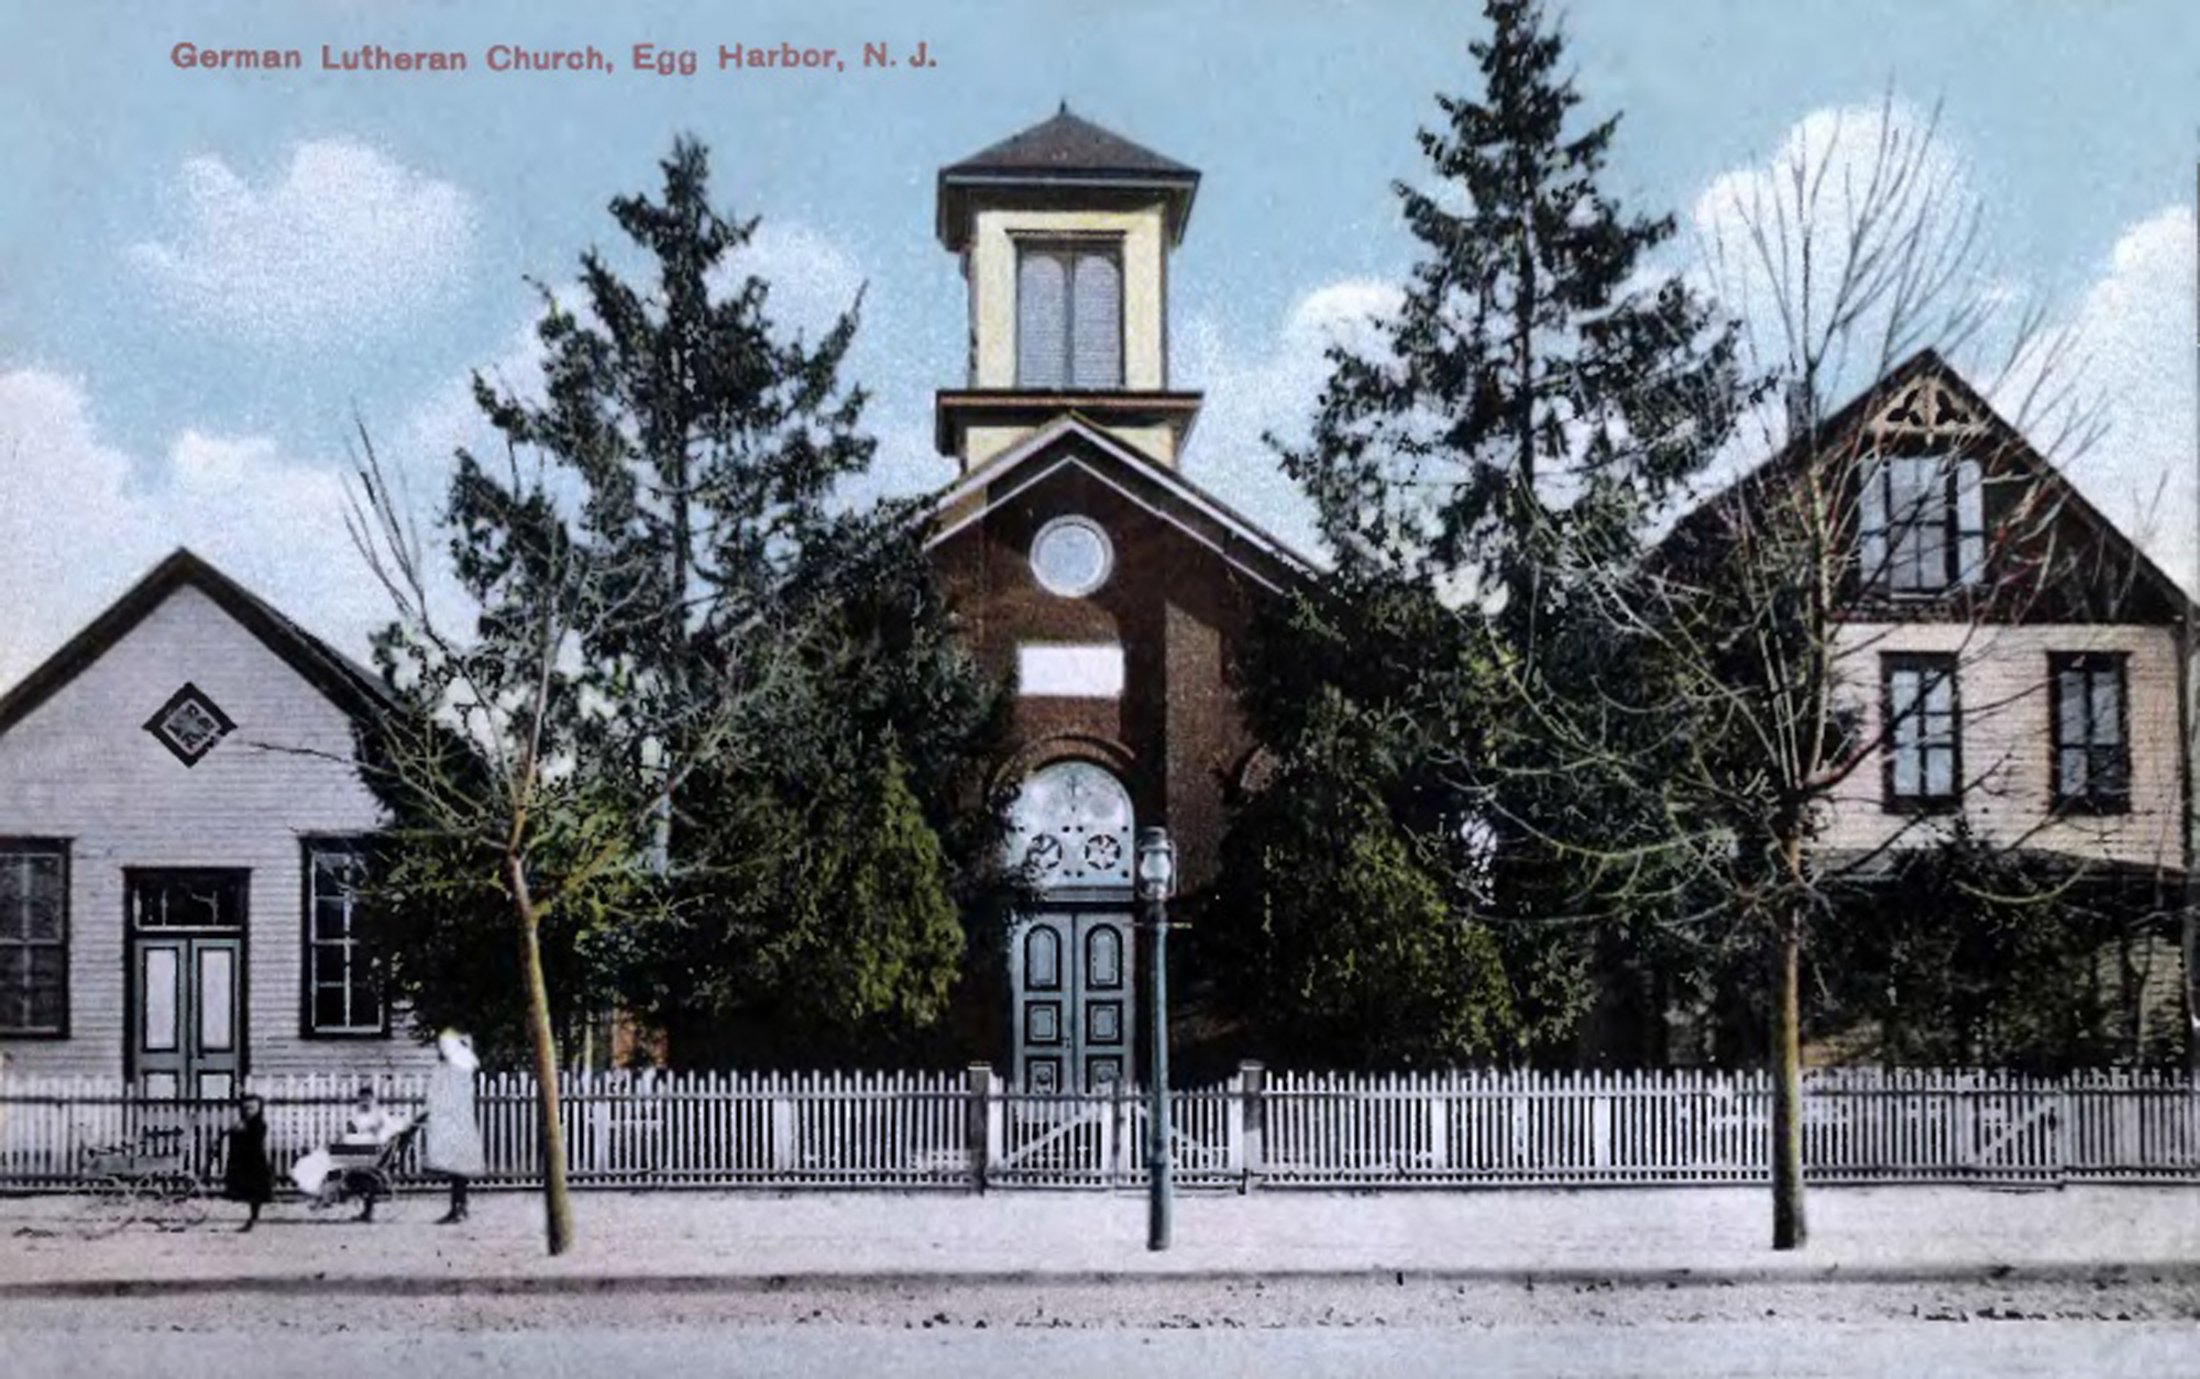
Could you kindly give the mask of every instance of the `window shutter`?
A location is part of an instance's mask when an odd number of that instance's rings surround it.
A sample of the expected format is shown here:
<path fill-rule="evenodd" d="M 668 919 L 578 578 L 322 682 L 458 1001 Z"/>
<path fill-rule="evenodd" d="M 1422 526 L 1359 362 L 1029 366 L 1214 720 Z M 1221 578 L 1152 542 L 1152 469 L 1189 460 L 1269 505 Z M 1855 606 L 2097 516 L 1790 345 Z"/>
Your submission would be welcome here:
<path fill-rule="evenodd" d="M 1943 798 L 1955 794 L 1954 749 L 1957 726 L 1955 719 L 1953 676 L 1940 674 L 1931 677 L 1926 696 L 1927 742 L 1925 791 L 1928 796 Z"/>
<path fill-rule="evenodd" d="M 1861 551 L 1860 583 L 1870 587 L 1884 587 L 1888 581 L 1888 558 L 1886 492 L 1887 471 L 1883 462 L 1868 462 L 1859 469 L 1859 524 Z"/>
<path fill-rule="evenodd" d="M 1116 388 L 1122 385 L 1121 338 L 1121 274 L 1113 254 L 1086 253 L 1076 256 L 1072 316 L 1074 336 L 1072 344 L 1070 385 L 1079 388 Z"/>
<path fill-rule="evenodd" d="M 1892 787 L 1898 797 L 1916 796 L 1920 789 L 1920 763 L 1923 726 L 1920 720 L 1922 705 L 1918 704 L 1919 673 L 1901 669 L 1891 674 L 1888 711 L 1891 721 L 1889 735 L 1892 752 Z"/>
<path fill-rule="evenodd" d="M 1056 252 L 1026 249 L 1019 257 L 1018 281 L 1017 379 L 1020 386 L 1031 388 L 1056 388 L 1064 386 L 1065 332 L 1067 325 L 1067 303 L 1066 263 Z"/>
<path fill-rule="evenodd" d="M 2089 696 L 2090 720 L 2088 742 L 2095 746 L 2120 746 L 2122 726 L 2119 677 L 2111 668 L 2101 667 L 2090 671 L 2091 691 Z"/>
<path fill-rule="evenodd" d="M 1958 535 L 1958 583 L 1969 585 L 1979 583 L 1984 577 L 1985 557 L 1982 480 L 1980 465 L 1974 458 L 1958 459 L 1955 468 Z"/>

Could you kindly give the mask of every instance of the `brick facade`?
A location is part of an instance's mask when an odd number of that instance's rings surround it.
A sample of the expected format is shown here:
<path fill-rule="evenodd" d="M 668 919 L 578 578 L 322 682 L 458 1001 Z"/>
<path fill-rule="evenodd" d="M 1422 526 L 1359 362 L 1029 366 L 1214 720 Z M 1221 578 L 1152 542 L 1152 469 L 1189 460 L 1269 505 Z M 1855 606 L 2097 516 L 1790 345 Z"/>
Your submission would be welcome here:
<path fill-rule="evenodd" d="M 935 565 L 987 671 L 1012 680 L 1022 644 L 1120 644 L 1126 669 L 1123 692 L 1114 698 L 1018 695 L 1012 719 L 1012 744 L 999 769 L 1010 782 L 1055 759 L 1080 758 L 1106 765 L 1128 786 L 1141 825 L 1167 825 L 1176 840 L 1186 890 L 1212 880 L 1218 860 L 1226 792 L 1254 748 L 1238 699 L 1236 672 L 1259 601 L 1277 596 L 1265 579 L 1203 541 L 1200 528 L 1172 504 L 1135 489 L 1138 463 L 1073 434 L 987 482 L 990 492 L 1016 491 L 934 545 Z M 1043 588 L 1033 574 L 1029 554 L 1034 537 L 1047 521 L 1081 515 L 1106 531 L 1115 553 L 1107 583 L 1086 598 L 1061 597 Z M 1028 484 L 1020 481 L 1066 454 L 1080 459 Z"/>

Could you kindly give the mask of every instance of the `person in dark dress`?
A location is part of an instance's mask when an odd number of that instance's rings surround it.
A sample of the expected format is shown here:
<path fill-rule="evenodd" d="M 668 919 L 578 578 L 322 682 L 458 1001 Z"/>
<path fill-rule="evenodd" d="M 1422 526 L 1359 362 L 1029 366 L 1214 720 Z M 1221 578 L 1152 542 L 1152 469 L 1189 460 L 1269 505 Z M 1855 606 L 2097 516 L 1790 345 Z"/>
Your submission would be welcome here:
<path fill-rule="evenodd" d="M 224 1171 L 224 1194 L 227 1199 L 248 1204 L 249 1216 L 239 1231 L 249 1232 L 256 1225 L 261 1208 L 273 1198 L 273 1175 L 267 1149 L 267 1128 L 262 1097 L 247 1093 L 239 1100 L 239 1121 L 228 1131 Z"/>

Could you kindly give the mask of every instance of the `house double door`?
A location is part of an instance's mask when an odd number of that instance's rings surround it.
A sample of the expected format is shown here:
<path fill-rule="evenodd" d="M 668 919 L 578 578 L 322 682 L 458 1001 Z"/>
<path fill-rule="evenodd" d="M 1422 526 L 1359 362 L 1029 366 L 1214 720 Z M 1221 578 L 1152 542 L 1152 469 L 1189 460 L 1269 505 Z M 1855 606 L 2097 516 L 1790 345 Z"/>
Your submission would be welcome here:
<path fill-rule="evenodd" d="M 131 870 L 126 874 L 128 917 L 128 1062 L 130 1074 L 154 1097 L 222 1099 L 233 1097 L 246 1066 L 245 980 L 247 872 L 228 870 Z"/>
<path fill-rule="evenodd" d="M 1033 1092 L 1094 1091 L 1133 1080 L 1132 1032 L 1135 1000 L 1132 915 L 1105 909 L 1047 908 L 1027 919 L 1018 929 L 1013 954 L 1015 959 L 1016 1077 L 1021 1088 Z"/>

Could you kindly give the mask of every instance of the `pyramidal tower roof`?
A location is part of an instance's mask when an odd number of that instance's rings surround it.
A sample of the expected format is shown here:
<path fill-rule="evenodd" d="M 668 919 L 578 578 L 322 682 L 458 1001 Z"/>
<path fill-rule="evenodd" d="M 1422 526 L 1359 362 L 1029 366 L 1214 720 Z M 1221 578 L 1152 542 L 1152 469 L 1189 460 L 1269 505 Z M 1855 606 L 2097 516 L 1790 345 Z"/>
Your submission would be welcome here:
<path fill-rule="evenodd" d="M 1104 195 L 1141 191 L 1160 194 L 1168 201 L 1171 238 L 1180 240 L 1200 174 L 1195 170 L 1072 113 L 1064 101 L 1056 114 L 939 171 L 938 232 L 949 249 L 960 249 L 967 234 L 969 202 L 973 192 L 1025 190 L 1053 194 L 1084 186 Z"/>
<path fill-rule="evenodd" d="M 1196 180 L 1198 172 L 1072 113 L 1064 102 L 1055 115 L 944 169 L 947 175 L 992 172 L 1042 173 L 1050 171 L 1085 174 L 1115 173 L 1138 177 L 1167 176 Z"/>

